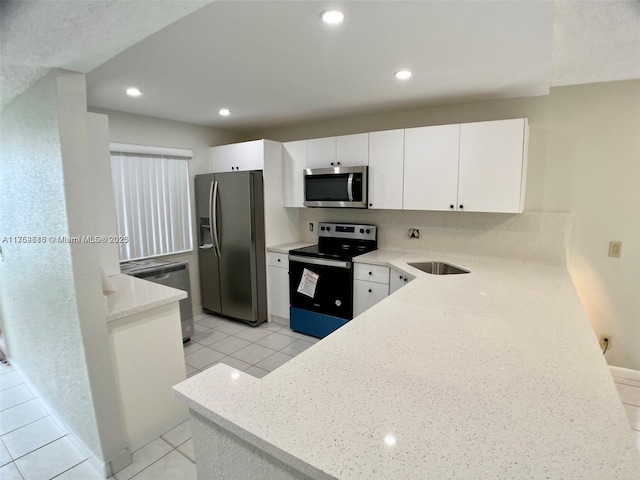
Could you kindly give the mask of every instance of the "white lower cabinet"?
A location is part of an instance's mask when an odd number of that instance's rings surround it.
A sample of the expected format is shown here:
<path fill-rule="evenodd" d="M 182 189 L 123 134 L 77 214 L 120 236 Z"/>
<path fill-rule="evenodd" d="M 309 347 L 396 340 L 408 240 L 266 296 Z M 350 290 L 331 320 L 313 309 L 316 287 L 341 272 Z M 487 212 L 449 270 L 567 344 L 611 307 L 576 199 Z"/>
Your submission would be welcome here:
<path fill-rule="evenodd" d="M 399 271 L 394 269 L 390 269 L 389 294 L 393 293 L 399 289 L 404 286 L 414 278 Z"/>
<path fill-rule="evenodd" d="M 385 266 L 362 264 L 356 264 L 354 267 L 354 297 L 353 313 L 354 317 L 359 315 L 389 295 L 389 268 Z"/>
<path fill-rule="evenodd" d="M 288 255 L 274 252 L 268 252 L 267 285 L 268 283 L 268 306 L 269 314 L 289 320 L 289 308 L 290 304 L 289 297 L 289 270 Z"/>

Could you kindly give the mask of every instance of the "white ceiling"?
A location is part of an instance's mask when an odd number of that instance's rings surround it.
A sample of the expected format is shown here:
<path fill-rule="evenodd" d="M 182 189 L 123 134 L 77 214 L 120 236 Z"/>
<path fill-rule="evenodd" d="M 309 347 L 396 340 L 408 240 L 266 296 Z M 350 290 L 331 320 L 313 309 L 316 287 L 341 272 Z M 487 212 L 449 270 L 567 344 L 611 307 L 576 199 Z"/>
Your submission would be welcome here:
<path fill-rule="evenodd" d="M 318 117 L 393 107 L 545 94 L 549 93 L 553 31 L 553 2 L 462 2 L 422 1 L 407 2 L 377 1 L 340 2 L 292 1 L 238 2 L 221 1 L 213 3 L 140 42 L 87 75 L 89 105 L 196 123 L 238 129 L 260 128 Z M 345 22 L 338 27 L 327 27 L 318 16 L 326 8 L 337 5 L 345 12 Z M 401 83 L 394 78 L 394 72 L 405 67 L 414 71 L 411 80 Z M 134 100 L 122 94 L 130 85 L 138 86 L 145 95 Z M 233 114 L 223 119 L 216 112 L 226 106 Z"/>
<path fill-rule="evenodd" d="M 261 128 L 315 118 L 393 108 L 547 94 L 550 86 L 640 78 L 640 1 L 426 1 L 216 1 L 190 14 L 208 0 L 151 2 L 128 1 L 2 2 L 2 102 L 20 92 L 43 68 L 60 67 L 87 72 L 88 104 L 92 106 L 234 129 Z M 319 12 L 335 5 L 345 10 L 346 20 L 339 28 L 328 28 L 319 21 Z M 400 84 L 392 73 L 403 66 L 413 70 L 414 77 Z M 125 87 L 137 85 L 145 95 L 134 99 L 124 95 Z M 220 107 L 229 107 L 233 114 L 225 119 L 216 114 Z"/>
<path fill-rule="evenodd" d="M 173 22 L 207 4 L 212 0 L 174 0 L 166 2 L 118 0 L 102 1 L 69 0 L 61 1 L 41 1 L 1 0 L 0 7 L 0 96 L 2 108 L 52 68 L 62 68 L 87 73 L 127 48 Z"/>

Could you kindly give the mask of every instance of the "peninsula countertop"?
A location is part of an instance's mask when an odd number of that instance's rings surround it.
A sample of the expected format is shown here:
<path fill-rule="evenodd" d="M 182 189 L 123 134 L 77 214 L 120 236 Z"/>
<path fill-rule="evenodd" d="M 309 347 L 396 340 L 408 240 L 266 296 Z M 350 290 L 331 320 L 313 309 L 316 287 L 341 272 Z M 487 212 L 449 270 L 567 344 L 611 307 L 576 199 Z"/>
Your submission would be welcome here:
<path fill-rule="evenodd" d="M 315 244 L 314 243 L 306 242 L 298 241 L 300 242 L 294 242 L 286 244 L 278 245 L 267 247 L 267 251 L 278 253 L 289 253 L 290 250 L 307 247 Z"/>
<path fill-rule="evenodd" d="M 378 251 L 363 255 L 354 261 L 388 265 L 414 276 L 415 280 L 262 379 L 257 379 L 220 364 L 173 387 L 175 391 L 195 412 L 312 478 L 363 479 L 536 478 L 637 478 L 640 460 L 624 409 L 605 361 L 566 268 L 443 254 L 390 252 Z M 426 274 L 406 264 L 413 261 L 445 261 L 471 270 L 470 274 L 439 276 Z"/>
<path fill-rule="evenodd" d="M 107 317 L 108 322 L 141 312 L 173 302 L 176 302 L 187 297 L 187 293 L 181 290 L 151 282 L 125 274 L 118 274 L 109 277 L 109 281 L 112 283 L 116 290 L 105 295 L 106 299 Z"/>

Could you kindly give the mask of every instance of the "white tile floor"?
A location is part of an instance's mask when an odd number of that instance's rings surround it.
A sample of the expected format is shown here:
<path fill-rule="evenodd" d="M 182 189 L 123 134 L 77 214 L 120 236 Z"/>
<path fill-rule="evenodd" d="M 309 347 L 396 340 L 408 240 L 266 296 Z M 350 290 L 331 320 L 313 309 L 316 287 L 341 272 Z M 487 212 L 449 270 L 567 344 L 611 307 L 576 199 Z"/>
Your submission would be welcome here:
<path fill-rule="evenodd" d="M 67 437 L 64 427 L 35 395 L 12 366 L 0 363 L 0 480 L 96 480 L 101 478 Z M 254 328 L 235 322 L 204 314 L 195 318 L 196 335 L 184 346 L 187 374 L 191 376 L 220 362 L 261 378 L 319 340 L 296 333 L 281 325 L 270 323 Z M 196 480 L 195 458 L 190 423 L 186 421 L 134 452 L 132 464 L 114 475 L 110 480 Z"/>
<path fill-rule="evenodd" d="M 274 323 L 266 323 L 254 328 L 239 322 L 230 321 L 211 315 L 203 314 L 195 317 L 195 334 L 185 346 L 185 359 L 188 377 L 219 363 L 223 363 L 260 378 L 274 370 L 318 341 L 319 339 L 294 332 L 287 327 Z"/>
<path fill-rule="evenodd" d="M 10 365 L 0 364 L 0 480 L 92 480 L 100 478 L 68 438 L 60 423 L 33 394 L 14 369 Z M 258 377 L 264 376 L 313 344 L 317 339 L 305 336 L 273 323 L 253 328 L 207 315 L 196 316 L 196 334 L 184 348 L 188 373 L 192 375 L 221 361 Z M 197 480 L 190 421 L 188 420 L 133 453 L 133 464 L 116 474 L 111 480 Z M 637 445 L 640 451 L 640 381 L 618 377 L 614 377 L 622 402 L 627 413 Z"/>

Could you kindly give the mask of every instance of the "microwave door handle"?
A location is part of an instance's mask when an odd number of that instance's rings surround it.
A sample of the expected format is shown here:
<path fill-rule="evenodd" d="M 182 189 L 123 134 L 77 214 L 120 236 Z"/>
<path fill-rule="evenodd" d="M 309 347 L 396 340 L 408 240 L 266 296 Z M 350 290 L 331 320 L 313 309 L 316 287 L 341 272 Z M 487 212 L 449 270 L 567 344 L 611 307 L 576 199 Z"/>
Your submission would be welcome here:
<path fill-rule="evenodd" d="M 218 182 L 214 181 L 212 184 L 212 193 L 210 201 L 210 223 L 212 231 L 212 239 L 216 256 L 220 257 L 219 233 L 217 226 L 217 213 L 218 191 Z"/>
<path fill-rule="evenodd" d="M 351 173 L 348 178 L 347 187 L 348 198 L 350 202 L 353 202 L 353 173 Z"/>

